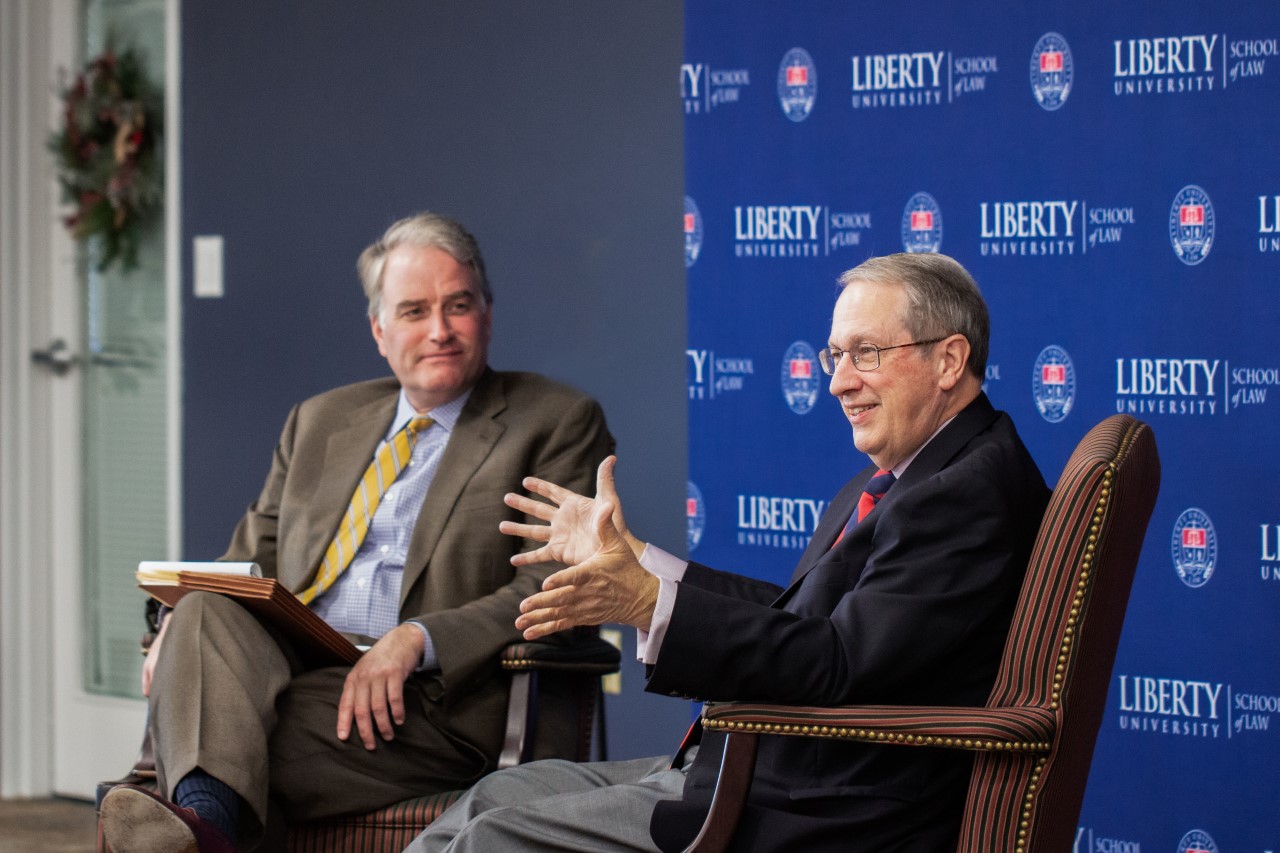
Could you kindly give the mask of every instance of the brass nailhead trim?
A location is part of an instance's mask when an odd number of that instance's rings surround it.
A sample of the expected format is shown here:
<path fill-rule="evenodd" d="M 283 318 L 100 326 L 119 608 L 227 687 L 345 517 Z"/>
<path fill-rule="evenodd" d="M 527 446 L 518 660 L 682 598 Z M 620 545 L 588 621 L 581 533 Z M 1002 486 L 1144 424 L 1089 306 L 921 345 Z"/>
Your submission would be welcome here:
<path fill-rule="evenodd" d="M 702 724 L 705 729 L 783 735 L 805 735 L 848 738 L 869 742 L 889 742 L 918 746 L 941 746 L 980 751 L 1047 752 L 1051 745 L 1047 742 L 1032 742 L 973 739 L 897 732 L 889 732 L 841 726 L 814 726 L 716 719 L 710 719 L 703 717 Z"/>
<path fill-rule="evenodd" d="M 1018 839 L 1016 843 L 1016 853 L 1025 853 L 1027 829 L 1030 824 L 1030 818 L 1040 777 L 1047 761 L 1047 757 L 1041 757 L 1036 761 L 1024 800 L 1024 804 L 1019 825 Z"/>
<path fill-rule="evenodd" d="M 1090 571 L 1111 489 L 1111 482 L 1114 477 L 1115 463 L 1111 462 L 1103 472 L 1104 483 L 1091 520 L 1084 557 L 1080 560 L 1081 569 L 1072 607 L 1065 628 L 1052 686 L 1050 709 L 1056 712 L 1060 707 L 1060 701 L 1076 628 L 1089 589 Z"/>

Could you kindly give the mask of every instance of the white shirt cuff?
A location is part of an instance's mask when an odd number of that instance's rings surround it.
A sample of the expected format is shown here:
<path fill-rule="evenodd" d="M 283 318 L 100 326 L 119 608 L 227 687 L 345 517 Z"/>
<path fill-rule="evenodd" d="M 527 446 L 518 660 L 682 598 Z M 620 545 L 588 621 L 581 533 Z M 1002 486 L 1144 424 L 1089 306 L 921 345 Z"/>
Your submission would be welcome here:
<path fill-rule="evenodd" d="M 648 543 L 639 559 L 641 566 L 659 579 L 660 583 L 658 598 L 648 631 L 637 629 L 637 659 L 646 664 L 652 664 L 656 662 L 668 626 L 672 615 L 679 582 L 683 579 L 688 563 Z"/>

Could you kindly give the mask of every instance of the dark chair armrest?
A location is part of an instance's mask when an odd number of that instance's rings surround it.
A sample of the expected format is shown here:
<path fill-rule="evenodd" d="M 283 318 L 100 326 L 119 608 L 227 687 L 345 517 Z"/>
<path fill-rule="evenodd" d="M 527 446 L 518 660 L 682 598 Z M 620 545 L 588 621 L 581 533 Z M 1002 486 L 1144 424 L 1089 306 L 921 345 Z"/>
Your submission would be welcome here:
<path fill-rule="evenodd" d="M 603 675 L 617 672 L 620 664 L 620 653 L 617 648 L 596 636 L 589 636 L 564 644 L 534 642 L 521 642 L 508 645 L 501 654 L 500 665 L 506 671 L 556 671 L 576 673 L 587 675 Z"/>
<path fill-rule="evenodd" d="M 811 707 L 745 703 L 726 703 L 705 705 L 701 722 L 706 729 L 797 736 L 838 738 L 921 746 L 936 746 L 974 750 L 996 750 L 1044 752 L 1049 750 L 1056 727 L 1056 715 L 1048 709 L 1023 707 L 983 708 L 947 707 L 877 706 Z"/>
<path fill-rule="evenodd" d="M 531 701 L 534 683 L 539 673 L 570 678 L 575 681 L 594 680 L 597 686 L 595 693 L 603 741 L 603 706 L 598 687 L 600 677 L 617 672 L 620 665 L 620 653 L 617 648 L 601 639 L 595 631 L 576 631 L 567 642 L 519 642 L 508 645 L 500 656 L 500 667 L 512 675 L 508 703 L 508 718 L 503 748 L 498 760 L 499 769 L 511 767 L 528 760 L 536 707 Z M 589 751 L 591 727 L 589 715 L 584 737 Z"/>

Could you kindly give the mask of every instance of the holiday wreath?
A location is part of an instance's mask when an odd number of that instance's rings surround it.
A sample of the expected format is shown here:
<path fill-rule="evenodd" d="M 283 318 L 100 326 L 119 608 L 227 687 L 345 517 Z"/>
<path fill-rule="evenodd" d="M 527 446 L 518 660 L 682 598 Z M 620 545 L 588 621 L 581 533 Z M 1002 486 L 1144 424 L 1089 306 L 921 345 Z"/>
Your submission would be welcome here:
<path fill-rule="evenodd" d="M 75 211 L 63 220 L 76 239 L 101 238 L 97 269 L 101 271 L 118 258 L 126 270 L 135 267 L 141 230 L 161 207 L 163 179 L 158 144 L 161 126 L 160 97 L 146 80 L 137 55 L 128 49 L 117 54 L 110 49 L 90 61 L 63 93 L 63 126 L 49 141 L 57 161 L 58 178 L 65 201 L 75 204 Z"/>

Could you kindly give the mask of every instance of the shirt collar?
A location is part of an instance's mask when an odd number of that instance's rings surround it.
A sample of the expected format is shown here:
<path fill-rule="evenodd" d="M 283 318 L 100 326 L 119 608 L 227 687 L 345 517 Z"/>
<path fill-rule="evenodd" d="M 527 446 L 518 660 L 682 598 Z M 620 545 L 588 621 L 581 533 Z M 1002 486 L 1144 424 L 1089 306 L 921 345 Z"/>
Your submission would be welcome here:
<path fill-rule="evenodd" d="M 469 389 L 460 396 L 449 402 L 423 413 L 431 417 L 434 426 L 440 426 L 446 433 L 451 433 L 473 389 Z M 402 388 L 399 394 L 396 412 L 390 428 L 386 434 L 385 440 L 389 440 L 413 418 L 420 415 L 410 402 Z"/>

